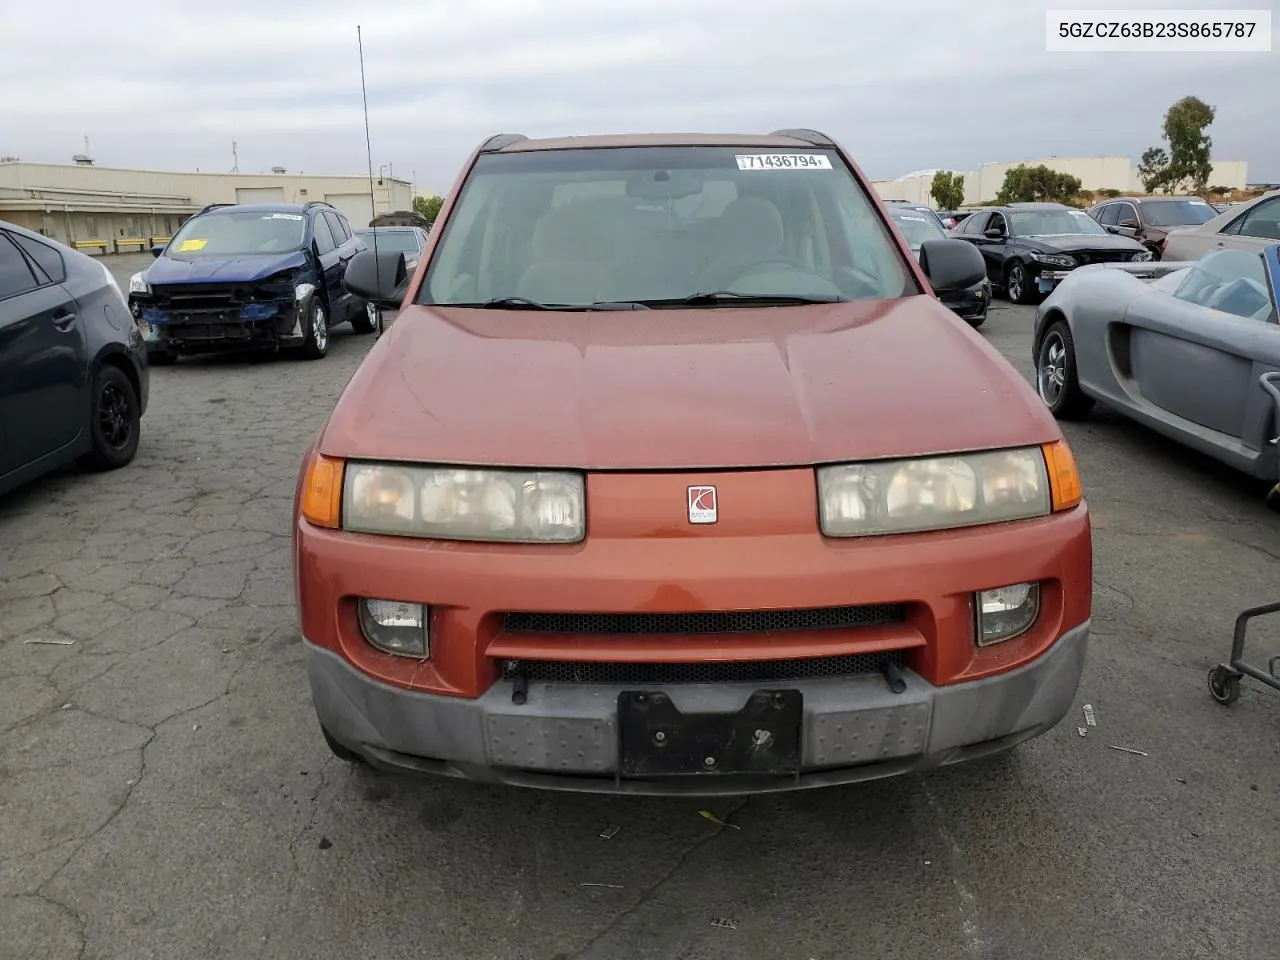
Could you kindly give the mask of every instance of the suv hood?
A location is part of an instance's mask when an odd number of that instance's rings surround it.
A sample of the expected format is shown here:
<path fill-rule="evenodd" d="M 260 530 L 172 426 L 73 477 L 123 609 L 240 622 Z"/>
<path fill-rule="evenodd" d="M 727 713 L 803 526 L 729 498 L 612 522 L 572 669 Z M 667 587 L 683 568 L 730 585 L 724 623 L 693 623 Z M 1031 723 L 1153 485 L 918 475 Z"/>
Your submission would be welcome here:
<path fill-rule="evenodd" d="M 788 466 L 1034 444 L 1058 439 L 1062 433 L 1024 379 L 981 337 L 930 295 L 919 295 L 896 300 L 791 307 L 694 309 L 576 313 L 412 306 L 404 310 L 351 379 L 320 438 L 319 452 L 338 457 L 464 464 L 619 470 Z"/>
<path fill-rule="evenodd" d="M 1141 251 L 1146 249 L 1138 240 L 1129 237 L 1107 234 L 1109 235 L 1054 235 L 1028 236 L 1022 238 L 1028 245 L 1045 252 L 1104 251 Z"/>
<path fill-rule="evenodd" d="M 258 281 L 282 271 L 306 266 L 307 260 L 304 250 L 285 253 L 257 254 L 223 257 L 205 256 L 180 259 L 162 255 L 145 272 L 145 279 L 149 285 L 219 282 L 233 283 Z"/>

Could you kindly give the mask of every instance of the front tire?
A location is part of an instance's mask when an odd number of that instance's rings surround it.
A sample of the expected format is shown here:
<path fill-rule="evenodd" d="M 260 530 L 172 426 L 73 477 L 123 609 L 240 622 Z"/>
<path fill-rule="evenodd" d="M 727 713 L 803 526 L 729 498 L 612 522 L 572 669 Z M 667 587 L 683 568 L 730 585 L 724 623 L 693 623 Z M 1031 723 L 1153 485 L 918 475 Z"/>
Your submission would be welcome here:
<path fill-rule="evenodd" d="M 377 307 L 370 303 L 364 305 L 350 320 L 352 328 L 357 334 L 368 334 L 377 331 Z"/>
<path fill-rule="evenodd" d="M 1057 419 L 1069 420 L 1083 418 L 1093 406 L 1094 401 L 1083 393 L 1078 382 L 1074 344 L 1070 330 L 1065 320 L 1056 320 L 1045 331 L 1036 353 L 1036 389 L 1043 403 Z"/>
<path fill-rule="evenodd" d="M 1023 263 L 1015 261 L 1008 268 L 1006 272 L 1006 288 L 1010 301 L 1015 304 L 1028 305 L 1037 302 L 1038 297 L 1034 287 L 1034 280 L 1029 269 Z"/>
<path fill-rule="evenodd" d="M 321 359 L 327 355 L 330 337 L 327 312 L 323 303 L 318 299 L 313 299 L 307 309 L 307 316 L 305 338 L 301 351 L 303 357 L 310 360 Z"/>
<path fill-rule="evenodd" d="M 94 470 L 112 470 L 125 466 L 134 459 L 139 444 L 141 411 L 137 394 L 132 383 L 123 371 L 113 365 L 104 365 L 95 373 L 91 397 L 90 425 L 91 450 L 83 459 L 84 466 Z"/>

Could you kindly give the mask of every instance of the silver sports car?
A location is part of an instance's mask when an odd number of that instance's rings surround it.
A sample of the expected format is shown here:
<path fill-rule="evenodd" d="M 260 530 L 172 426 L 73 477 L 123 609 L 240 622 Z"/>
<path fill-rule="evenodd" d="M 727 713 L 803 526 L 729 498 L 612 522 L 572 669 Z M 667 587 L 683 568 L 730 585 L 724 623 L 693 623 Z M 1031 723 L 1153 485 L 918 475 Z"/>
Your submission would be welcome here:
<path fill-rule="evenodd" d="M 1194 261 L 1135 265 L 1111 264 L 1075 269 L 1038 308 L 1033 339 L 1038 394 L 1058 419 L 1082 418 L 1097 400 L 1168 437 L 1255 476 L 1274 480 L 1277 475 L 1277 405 L 1260 381 L 1264 374 L 1280 371 L 1280 325 L 1277 313 L 1277 293 L 1280 289 L 1280 243 L 1256 252 L 1227 249 L 1215 250 Z"/>

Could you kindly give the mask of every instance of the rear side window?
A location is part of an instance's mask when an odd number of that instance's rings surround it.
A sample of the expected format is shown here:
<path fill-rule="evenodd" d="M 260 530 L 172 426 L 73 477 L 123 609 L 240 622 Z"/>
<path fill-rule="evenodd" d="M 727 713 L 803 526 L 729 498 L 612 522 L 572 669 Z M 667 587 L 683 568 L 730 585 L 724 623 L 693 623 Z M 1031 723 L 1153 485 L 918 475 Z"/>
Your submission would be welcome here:
<path fill-rule="evenodd" d="M 324 216 L 336 245 L 341 245 L 350 239 L 350 233 L 340 215 L 333 212 L 325 211 Z"/>
<path fill-rule="evenodd" d="M 39 267 L 47 275 L 51 282 L 60 283 L 66 280 L 65 267 L 62 257 L 58 250 L 47 244 L 19 235 L 13 235 L 12 239 Z"/>
<path fill-rule="evenodd" d="M 334 250 L 336 245 L 325 217 L 321 214 L 314 217 L 314 235 L 317 247 L 318 253 L 322 255 Z"/>
<path fill-rule="evenodd" d="M 1096 218 L 1102 225 L 1116 225 L 1119 217 L 1121 204 L 1109 204 L 1102 208 L 1101 215 Z"/>
<path fill-rule="evenodd" d="M 0 231 L 0 300 L 20 294 L 36 288 L 39 284 L 26 259 L 12 241 L 8 233 Z"/>

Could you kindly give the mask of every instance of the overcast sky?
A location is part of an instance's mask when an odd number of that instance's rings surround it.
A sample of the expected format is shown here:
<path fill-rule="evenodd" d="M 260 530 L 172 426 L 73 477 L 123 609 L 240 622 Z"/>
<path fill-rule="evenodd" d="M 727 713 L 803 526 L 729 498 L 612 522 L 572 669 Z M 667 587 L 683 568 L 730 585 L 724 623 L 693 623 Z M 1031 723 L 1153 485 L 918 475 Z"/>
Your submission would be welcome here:
<path fill-rule="evenodd" d="M 367 169 L 356 29 L 363 28 L 373 160 L 426 191 L 448 189 L 471 148 L 495 131 L 537 135 L 668 130 L 765 132 L 783 126 L 814 126 L 840 139 L 870 176 L 885 180 L 919 168 L 975 169 L 980 163 L 1050 156 L 1138 155 L 1159 140 L 1164 109 L 1189 93 L 1218 107 L 1212 133 L 1215 158 L 1248 160 L 1250 180 L 1280 180 L 1280 127 L 1274 121 L 1280 53 L 1224 54 L 1048 54 L 1045 48 L 1045 8 L 1274 8 L 1276 0 L 1113 0 L 1109 3 L 1031 0 L 453 0 L 223 0 L 195 3 L 0 0 L 0 155 L 63 163 L 84 149 L 85 135 L 98 165 L 230 171 L 235 139 L 241 172 L 264 172 L 276 164 L 309 173 L 361 173 Z"/>

